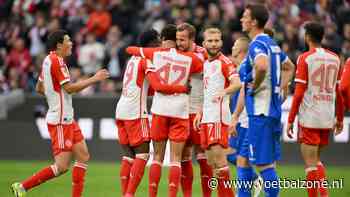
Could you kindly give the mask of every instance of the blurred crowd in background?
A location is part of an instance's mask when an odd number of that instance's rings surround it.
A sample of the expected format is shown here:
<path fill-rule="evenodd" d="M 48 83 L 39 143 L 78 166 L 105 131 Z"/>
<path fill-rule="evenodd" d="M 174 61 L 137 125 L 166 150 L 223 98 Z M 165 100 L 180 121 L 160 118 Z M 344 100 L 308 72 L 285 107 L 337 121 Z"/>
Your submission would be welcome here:
<path fill-rule="evenodd" d="M 160 31 L 165 24 L 170 23 L 179 24 L 185 22 L 193 24 L 197 29 L 197 43 L 202 44 L 202 32 L 206 27 L 213 26 L 219 27 L 223 32 L 224 45 L 223 52 L 229 55 L 234 41 L 241 33 L 240 19 L 247 1 L 243 0 L 108 0 L 0 0 L 0 94 L 5 94 L 14 89 L 20 88 L 30 93 L 35 91 L 35 86 L 41 64 L 47 53 L 45 44 L 48 35 L 52 32 L 61 28 L 68 31 L 73 42 L 73 55 L 67 59 L 67 63 L 70 67 L 72 81 L 78 81 L 91 75 L 101 68 L 107 68 L 113 77 L 108 80 L 84 90 L 80 95 L 90 95 L 98 93 L 113 94 L 120 90 L 123 71 L 128 57 L 124 51 L 125 47 L 137 44 L 137 38 L 140 33 L 148 29 L 153 28 Z M 327 28 L 323 42 L 324 46 L 338 53 L 343 60 L 350 56 L 350 0 L 255 0 L 265 3 L 269 9 L 271 16 L 268 26 L 275 31 L 275 38 L 294 63 L 299 54 L 305 50 L 302 25 L 306 21 L 311 20 L 320 21 Z"/>

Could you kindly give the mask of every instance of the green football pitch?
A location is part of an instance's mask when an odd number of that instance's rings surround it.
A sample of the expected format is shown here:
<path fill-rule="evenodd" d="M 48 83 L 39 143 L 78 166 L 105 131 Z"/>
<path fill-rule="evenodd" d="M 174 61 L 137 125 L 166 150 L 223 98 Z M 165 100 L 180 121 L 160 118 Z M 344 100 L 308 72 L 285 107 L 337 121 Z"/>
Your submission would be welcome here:
<path fill-rule="evenodd" d="M 112 197 L 121 196 L 118 176 L 120 167 L 119 163 L 103 162 L 90 162 L 85 185 L 84 197 Z M 0 161 L 0 197 L 9 197 L 13 195 L 9 192 L 9 186 L 11 182 L 22 180 L 36 171 L 48 165 L 48 162 L 38 161 Z M 71 181 L 71 173 L 66 173 L 66 174 L 52 181 L 46 183 L 28 193 L 28 197 L 70 197 Z M 348 180 L 350 181 L 350 167 L 345 167 L 327 166 L 327 175 L 329 180 L 343 179 L 343 188 L 339 189 L 330 189 L 330 196 L 343 197 L 350 197 L 350 187 Z M 297 179 L 304 179 L 305 174 L 302 166 L 284 165 L 286 166 L 279 166 L 278 171 L 280 178 Z M 300 196 L 307 196 L 305 189 L 282 189 L 279 195 L 283 197 Z M 148 167 L 145 172 L 145 175 L 138 189 L 136 196 L 139 197 L 144 197 L 148 196 L 148 191 L 147 187 L 148 179 Z M 162 174 L 162 178 L 159 188 L 159 197 L 167 197 L 167 168 L 165 168 Z M 197 165 L 195 165 L 195 175 L 193 189 L 193 197 L 201 197 L 199 177 L 199 169 Z M 231 171 L 235 178 L 235 171 L 233 166 Z M 182 196 L 180 191 L 178 196 Z"/>

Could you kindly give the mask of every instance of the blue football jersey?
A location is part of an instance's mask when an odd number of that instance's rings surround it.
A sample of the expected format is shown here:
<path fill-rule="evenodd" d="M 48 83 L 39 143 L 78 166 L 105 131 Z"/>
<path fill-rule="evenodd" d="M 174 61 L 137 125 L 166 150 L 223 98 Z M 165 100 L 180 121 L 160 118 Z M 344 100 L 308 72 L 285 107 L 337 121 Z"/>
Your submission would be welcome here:
<path fill-rule="evenodd" d="M 241 91 L 239 91 L 235 92 L 231 97 L 230 104 L 230 110 L 232 114 L 235 110 L 238 100 L 240 92 Z M 239 75 L 241 83 L 244 83 L 245 79 L 245 66 L 247 62 L 247 60 L 248 59 L 244 58 L 239 67 Z"/>
<path fill-rule="evenodd" d="M 259 34 L 251 42 L 248 49 L 247 60 L 245 67 L 245 83 L 251 83 L 254 81 L 255 73 L 255 61 L 257 57 L 262 55 L 268 57 L 269 65 L 265 77 L 262 83 L 258 89 L 253 92 L 250 86 L 246 86 L 245 91 L 246 94 L 245 101 L 248 115 L 251 116 L 255 115 L 256 116 L 263 115 L 269 117 L 280 119 L 281 117 L 281 107 L 282 103 L 280 83 L 281 77 L 281 66 L 288 58 L 284 52 L 280 48 L 274 40 L 265 34 Z"/>

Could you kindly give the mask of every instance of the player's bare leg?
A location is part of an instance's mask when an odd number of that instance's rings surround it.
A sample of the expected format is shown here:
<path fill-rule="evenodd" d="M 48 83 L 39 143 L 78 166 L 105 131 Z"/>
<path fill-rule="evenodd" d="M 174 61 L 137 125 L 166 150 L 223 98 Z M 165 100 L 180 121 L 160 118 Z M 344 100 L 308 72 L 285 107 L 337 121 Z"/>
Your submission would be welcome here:
<path fill-rule="evenodd" d="M 87 164 L 89 160 L 90 156 L 88 150 L 85 140 L 82 140 L 82 141 L 76 144 L 74 144 L 72 149 L 74 157 L 76 161 L 73 167 L 72 174 L 72 197 L 80 197 L 82 196 L 83 188 L 84 188 L 85 176 L 87 168 Z"/>
<path fill-rule="evenodd" d="M 157 196 L 159 181 L 160 181 L 162 165 L 163 164 L 166 146 L 167 141 L 163 140 L 165 141 L 153 141 L 153 151 L 154 149 L 153 160 L 150 168 L 149 175 L 149 197 L 155 197 Z"/>
<path fill-rule="evenodd" d="M 185 145 L 185 142 L 180 142 L 170 141 L 170 158 L 169 175 L 168 179 L 169 183 L 168 190 L 169 190 L 168 195 L 170 197 L 176 197 L 178 188 L 180 183 L 181 177 L 181 161 L 183 149 Z"/>
<path fill-rule="evenodd" d="M 321 183 L 322 182 L 327 180 L 326 175 L 326 169 L 321 160 L 320 157 L 321 151 L 322 153 L 323 146 L 319 146 L 318 153 L 318 161 L 317 166 L 320 178 Z M 328 197 L 328 192 L 327 187 L 321 187 L 319 188 L 320 192 L 320 196 L 323 197 Z M 322 185 L 323 184 L 319 185 L 322 186 Z"/>
<path fill-rule="evenodd" d="M 229 197 L 234 196 L 234 194 L 232 188 L 227 188 L 224 183 L 225 181 L 229 181 L 230 179 L 230 171 L 227 160 L 226 155 L 223 150 L 225 149 L 220 145 L 216 144 L 209 146 L 209 148 L 207 152 L 206 150 L 208 157 L 209 161 L 214 164 L 213 167 L 215 176 L 218 177 L 218 183 L 219 181 L 218 188 L 218 196 L 221 197 Z"/>
<path fill-rule="evenodd" d="M 192 195 L 193 175 L 193 167 L 192 163 L 193 145 L 190 143 L 186 143 L 183 149 L 182 155 L 181 166 L 181 185 L 184 197 L 191 197 Z"/>
<path fill-rule="evenodd" d="M 130 172 L 130 176 L 127 191 L 125 197 L 133 197 L 139 184 L 141 181 L 144 174 L 144 170 L 147 162 L 149 158 L 149 142 L 145 142 L 138 146 L 134 147 L 133 148 L 133 149 L 135 153 L 135 158 L 132 165 Z"/>
<path fill-rule="evenodd" d="M 310 145 L 302 143 L 301 146 L 301 153 L 305 163 L 305 169 L 307 176 L 308 177 L 306 177 L 308 181 L 318 181 L 321 179 L 320 178 L 318 170 L 317 165 L 319 161 L 319 147 L 314 145 Z M 318 195 L 318 189 L 317 185 L 315 185 L 316 187 L 309 188 L 307 189 L 309 197 L 317 197 Z"/>
<path fill-rule="evenodd" d="M 208 187 L 208 183 L 209 179 L 213 177 L 213 171 L 211 167 L 209 166 L 205 152 L 200 146 L 200 145 L 195 144 L 197 145 L 194 145 L 194 151 L 196 155 L 197 162 L 199 163 L 200 167 L 201 182 L 202 192 L 202 196 L 205 197 L 210 197 L 211 195 L 212 190 Z"/>
<path fill-rule="evenodd" d="M 26 195 L 26 192 L 35 187 L 51 179 L 67 172 L 70 166 L 70 165 L 72 154 L 71 152 L 62 152 L 55 156 L 55 163 L 50 166 L 47 167 L 36 173 L 35 174 L 24 181 L 20 183 L 15 183 L 11 185 L 11 189 L 15 196 L 18 197 L 22 197 Z"/>

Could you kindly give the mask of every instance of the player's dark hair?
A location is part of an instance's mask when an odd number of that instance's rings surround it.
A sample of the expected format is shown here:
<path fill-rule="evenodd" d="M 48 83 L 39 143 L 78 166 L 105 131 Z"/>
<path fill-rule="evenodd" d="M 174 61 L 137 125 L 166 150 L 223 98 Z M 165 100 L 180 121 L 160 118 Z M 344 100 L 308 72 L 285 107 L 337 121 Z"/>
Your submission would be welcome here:
<path fill-rule="evenodd" d="M 322 40 L 324 35 L 324 28 L 320 23 L 314 22 L 309 22 L 304 25 L 305 32 L 305 36 L 308 35 L 311 40 L 316 43 L 321 43 Z"/>
<path fill-rule="evenodd" d="M 142 47 L 156 47 L 160 45 L 160 39 L 159 34 L 156 30 L 152 29 L 146 31 L 141 34 L 140 35 L 138 39 L 139 45 Z"/>
<path fill-rule="evenodd" d="M 252 19 L 257 21 L 257 26 L 260 28 L 264 28 L 269 18 L 269 13 L 266 7 L 262 4 L 248 4 L 245 8 L 250 10 L 251 17 Z"/>
<path fill-rule="evenodd" d="M 62 44 L 64 40 L 64 36 L 69 34 L 68 33 L 68 32 L 64 30 L 60 29 L 60 30 L 55 31 L 50 34 L 49 34 L 48 38 L 48 42 L 47 44 L 48 48 L 50 51 L 58 49 L 57 48 L 57 44 L 60 43 Z"/>
<path fill-rule="evenodd" d="M 176 33 L 177 29 L 176 25 L 172 24 L 167 24 L 163 29 L 161 32 L 161 40 L 165 41 L 166 40 L 170 40 L 176 42 Z"/>
<path fill-rule="evenodd" d="M 273 29 L 268 28 L 264 28 L 264 33 L 271 37 L 272 38 L 273 38 L 275 33 Z"/>
<path fill-rule="evenodd" d="M 196 32 L 196 30 L 194 26 L 188 23 L 183 23 L 177 26 L 177 31 L 181 32 L 183 31 L 187 31 L 188 33 L 188 35 L 191 40 L 195 40 Z"/>

